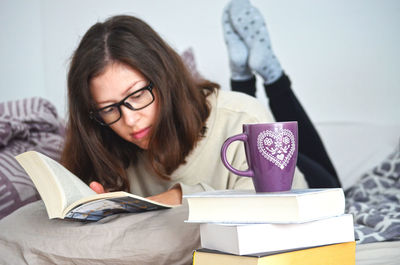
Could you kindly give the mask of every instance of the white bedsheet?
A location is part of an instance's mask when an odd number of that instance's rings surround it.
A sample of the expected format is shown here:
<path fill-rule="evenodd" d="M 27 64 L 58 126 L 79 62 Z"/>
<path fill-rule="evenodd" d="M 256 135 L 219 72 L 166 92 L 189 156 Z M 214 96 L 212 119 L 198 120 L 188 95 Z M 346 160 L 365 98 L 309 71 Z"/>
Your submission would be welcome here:
<path fill-rule="evenodd" d="M 356 265 L 400 265 L 400 241 L 393 241 L 391 242 L 381 242 L 365 244 L 360 244 L 356 245 Z"/>

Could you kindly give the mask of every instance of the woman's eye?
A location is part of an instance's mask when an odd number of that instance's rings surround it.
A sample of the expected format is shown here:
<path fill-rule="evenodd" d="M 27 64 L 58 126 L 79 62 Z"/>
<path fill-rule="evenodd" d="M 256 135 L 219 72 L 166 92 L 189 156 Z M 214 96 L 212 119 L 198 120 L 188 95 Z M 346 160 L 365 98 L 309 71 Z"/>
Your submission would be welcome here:
<path fill-rule="evenodd" d="M 130 99 L 134 99 L 132 100 L 138 99 L 143 95 L 144 91 L 142 90 L 143 91 L 139 91 L 131 96 Z"/>
<path fill-rule="evenodd" d="M 105 115 L 113 113 L 116 111 L 116 107 L 112 106 L 110 107 L 106 107 L 108 108 L 103 109 L 100 111 L 99 111 L 101 115 Z"/>

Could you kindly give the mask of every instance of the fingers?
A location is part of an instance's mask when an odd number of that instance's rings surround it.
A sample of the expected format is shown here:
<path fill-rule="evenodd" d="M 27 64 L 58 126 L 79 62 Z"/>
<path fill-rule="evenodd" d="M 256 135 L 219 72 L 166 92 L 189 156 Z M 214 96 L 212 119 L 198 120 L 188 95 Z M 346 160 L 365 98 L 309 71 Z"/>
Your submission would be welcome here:
<path fill-rule="evenodd" d="M 105 193 L 105 190 L 102 184 L 101 184 L 98 182 L 94 181 L 90 183 L 89 187 L 94 191 L 99 194 L 101 193 Z"/>

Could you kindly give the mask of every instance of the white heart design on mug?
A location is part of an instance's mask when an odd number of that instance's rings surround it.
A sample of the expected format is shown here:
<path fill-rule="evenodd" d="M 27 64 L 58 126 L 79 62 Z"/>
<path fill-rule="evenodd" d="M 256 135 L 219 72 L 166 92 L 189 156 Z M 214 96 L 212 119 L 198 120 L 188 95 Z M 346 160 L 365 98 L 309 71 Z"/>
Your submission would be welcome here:
<path fill-rule="evenodd" d="M 295 141 L 293 133 L 287 129 L 274 129 L 276 131 L 266 130 L 260 133 L 257 138 L 257 144 L 259 152 L 269 161 L 273 163 L 281 169 L 283 169 L 286 167 L 293 155 L 295 150 Z"/>

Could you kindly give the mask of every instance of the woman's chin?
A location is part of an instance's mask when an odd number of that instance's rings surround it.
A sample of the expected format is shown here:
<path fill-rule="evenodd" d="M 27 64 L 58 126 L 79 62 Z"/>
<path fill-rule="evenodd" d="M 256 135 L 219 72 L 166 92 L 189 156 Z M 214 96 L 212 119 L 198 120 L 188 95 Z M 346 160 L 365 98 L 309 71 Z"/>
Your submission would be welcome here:
<path fill-rule="evenodd" d="M 147 140 L 143 139 L 142 141 L 136 141 L 131 139 L 128 141 L 132 143 L 141 149 L 146 150 L 148 149 L 148 140 L 146 139 Z"/>

